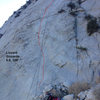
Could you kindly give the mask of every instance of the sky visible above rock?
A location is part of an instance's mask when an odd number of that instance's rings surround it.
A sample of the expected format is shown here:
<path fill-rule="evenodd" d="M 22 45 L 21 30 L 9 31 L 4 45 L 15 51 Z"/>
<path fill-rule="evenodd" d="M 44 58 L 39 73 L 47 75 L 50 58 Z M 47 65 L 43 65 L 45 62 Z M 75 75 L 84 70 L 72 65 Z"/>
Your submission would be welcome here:
<path fill-rule="evenodd" d="M 9 17 L 10 16 L 11 16 L 13 12 L 20 8 L 20 5 L 21 7 L 24 3 L 25 5 L 26 0 L 0 0 L 0 28 Z"/>

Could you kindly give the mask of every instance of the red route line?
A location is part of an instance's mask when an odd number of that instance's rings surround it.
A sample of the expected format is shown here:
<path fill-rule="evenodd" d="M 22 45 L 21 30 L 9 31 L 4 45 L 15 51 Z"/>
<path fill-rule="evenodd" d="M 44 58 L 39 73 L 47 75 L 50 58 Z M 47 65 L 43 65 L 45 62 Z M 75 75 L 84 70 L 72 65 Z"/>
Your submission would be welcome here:
<path fill-rule="evenodd" d="M 44 79 L 44 68 L 45 62 L 45 58 L 42 46 L 40 44 L 40 34 L 42 23 L 43 21 L 48 8 L 51 6 L 54 1 L 55 0 L 52 0 L 50 4 L 45 8 L 45 11 L 41 20 L 38 33 L 38 43 L 40 47 L 43 58 L 43 68 L 42 79 L 39 84 L 40 87 L 40 85 Z"/>

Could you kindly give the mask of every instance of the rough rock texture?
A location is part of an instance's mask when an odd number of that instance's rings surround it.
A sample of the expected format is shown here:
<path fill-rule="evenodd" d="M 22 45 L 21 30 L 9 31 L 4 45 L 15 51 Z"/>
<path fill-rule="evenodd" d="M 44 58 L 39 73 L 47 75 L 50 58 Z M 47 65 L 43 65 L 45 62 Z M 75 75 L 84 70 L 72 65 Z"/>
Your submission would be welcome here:
<path fill-rule="evenodd" d="M 90 90 L 87 95 L 86 100 L 96 100 L 94 95 L 93 94 L 93 90 Z"/>
<path fill-rule="evenodd" d="M 64 100 L 74 100 L 73 97 L 74 97 L 71 93 L 71 95 L 64 96 L 63 99 Z"/>
<path fill-rule="evenodd" d="M 31 4 L 29 4 L 25 9 L 25 6 L 20 9 L 10 17 L 0 30 L 0 33 L 4 35 L 0 38 L 0 100 L 34 100 L 34 98 L 39 96 L 47 85 L 54 85 L 59 83 L 63 83 L 69 86 L 69 84 L 70 84 L 76 81 L 82 80 L 90 82 L 94 81 L 94 79 L 100 72 L 100 35 L 99 31 L 94 33 L 90 36 L 88 36 L 87 29 L 87 25 L 88 21 L 84 18 L 87 14 L 89 14 L 99 19 L 100 15 L 100 0 L 81 0 L 85 2 L 83 2 L 79 5 L 78 6 L 77 0 L 72 0 L 75 4 L 77 7 L 78 12 L 77 16 L 72 16 L 70 13 L 70 9 L 67 5 L 69 4 L 71 0 L 53 0 L 55 1 L 49 0 L 33 0 Z M 12 51 L 17 51 L 19 56 L 20 56 L 19 60 L 16 62 L 10 62 L 6 61 L 6 52 L 9 52 L 7 51 L 14 52 Z M 43 52 L 44 54 L 45 61 L 44 66 L 44 78 L 42 81 L 43 69 Z M 39 30 L 40 24 L 41 22 L 40 34 L 40 42 L 40 46 L 39 45 L 38 40 L 38 34 Z M 49 6 L 51 2 L 53 2 L 52 3 L 45 13 L 45 9 Z M 43 18 L 44 12 L 45 14 L 44 19 Z M 39 84 L 41 80 L 41 84 L 39 86 Z M 42 47 L 42 51 L 40 47 L 41 46 Z M 17 13 L 17 17 L 15 17 L 16 15 Z M 98 22 L 100 25 L 99 21 Z"/>
<path fill-rule="evenodd" d="M 88 91 L 84 91 L 83 93 L 83 91 L 79 93 L 78 96 L 80 99 L 81 100 L 83 100 L 87 97 Z"/>

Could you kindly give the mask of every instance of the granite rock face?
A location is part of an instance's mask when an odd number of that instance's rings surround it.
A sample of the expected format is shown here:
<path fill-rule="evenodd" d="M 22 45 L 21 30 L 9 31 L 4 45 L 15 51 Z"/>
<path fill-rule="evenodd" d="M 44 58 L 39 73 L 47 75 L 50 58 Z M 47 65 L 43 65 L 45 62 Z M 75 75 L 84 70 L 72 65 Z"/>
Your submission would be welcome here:
<path fill-rule="evenodd" d="M 84 81 L 93 82 L 96 76 L 100 75 L 100 31 L 99 29 L 93 33 L 89 36 L 87 29 L 87 25 L 91 19 L 86 19 L 86 15 L 91 15 L 94 20 L 96 18 L 98 25 L 100 25 L 100 0 L 82 0 L 81 4 L 78 3 L 78 0 L 72 0 L 72 1 L 75 6 L 74 10 L 67 6 L 71 1 L 71 0 L 31 0 L 31 3 L 25 5 L 15 12 L 2 27 L 0 30 L 0 34 L 4 34 L 0 39 L 0 100 L 33 100 L 40 95 L 41 95 L 45 87 L 49 85 L 53 85 L 63 83 L 67 86 L 76 81 Z M 7 61 L 7 56 L 12 56 L 17 55 L 18 61 Z M 9 54 L 12 52 L 16 52 L 16 54 Z M 44 75 L 43 72 L 43 63 L 44 65 Z M 11 60 L 15 57 L 9 57 Z M 39 37 L 40 39 L 40 46 L 39 43 Z M 91 27 L 94 28 L 96 27 Z"/>

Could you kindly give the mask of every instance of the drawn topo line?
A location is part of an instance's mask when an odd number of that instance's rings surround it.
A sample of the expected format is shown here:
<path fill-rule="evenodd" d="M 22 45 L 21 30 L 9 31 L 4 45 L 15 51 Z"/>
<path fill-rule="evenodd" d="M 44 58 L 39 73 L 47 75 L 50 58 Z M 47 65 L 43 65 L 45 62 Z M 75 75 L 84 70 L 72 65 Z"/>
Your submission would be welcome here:
<path fill-rule="evenodd" d="M 40 87 L 40 85 L 44 79 L 44 68 L 45 62 L 45 58 L 42 46 L 40 44 L 40 34 L 42 23 L 43 21 L 48 8 L 51 6 L 54 1 L 55 0 L 52 0 L 50 4 L 45 8 L 45 11 L 41 20 L 40 23 L 38 34 L 38 43 L 40 47 L 43 58 L 43 67 L 42 80 L 40 81 L 39 85 Z"/>

